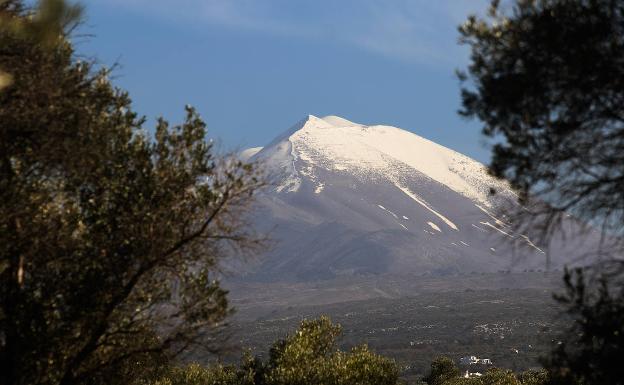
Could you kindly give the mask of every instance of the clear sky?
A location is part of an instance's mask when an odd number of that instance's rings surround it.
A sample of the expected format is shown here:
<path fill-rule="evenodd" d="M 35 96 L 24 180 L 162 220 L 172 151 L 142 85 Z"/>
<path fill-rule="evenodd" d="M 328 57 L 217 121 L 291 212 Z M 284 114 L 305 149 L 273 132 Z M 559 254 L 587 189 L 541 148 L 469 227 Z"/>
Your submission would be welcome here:
<path fill-rule="evenodd" d="M 152 118 L 162 115 L 173 121 L 180 121 L 184 104 L 195 105 L 207 123 L 210 136 L 215 138 L 227 149 L 261 146 L 308 114 L 319 116 L 338 115 L 359 123 L 369 124 L 380 123 L 401 127 L 485 162 L 490 158 L 479 132 L 480 123 L 461 119 L 456 112 L 460 106 L 459 87 L 454 71 L 468 64 L 468 50 L 457 44 L 457 28 L 469 13 L 484 13 L 488 0 L 85 0 L 87 21 L 80 32 L 93 36 L 75 38 L 79 53 L 95 57 L 104 65 L 121 64 L 115 72 L 115 83 L 129 91 L 137 111 Z"/>

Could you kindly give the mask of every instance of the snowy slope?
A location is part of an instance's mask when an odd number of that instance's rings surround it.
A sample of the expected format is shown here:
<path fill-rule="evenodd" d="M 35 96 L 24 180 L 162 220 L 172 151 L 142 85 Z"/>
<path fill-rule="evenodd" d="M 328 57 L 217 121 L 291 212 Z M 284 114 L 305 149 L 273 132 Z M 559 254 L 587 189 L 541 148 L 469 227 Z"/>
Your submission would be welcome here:
<path fill-rule="evenodd" d="M 262 151 L 258 156 L 268 159 L 273 164 L 292 164 L 291 160 L 302 160 L 309 165 L 298 171 L 294 166 L 290 168 L 290 175 L 280 187 L 280 191 L 285 188 L 295 192 L 302 176 L 315 180 L 315 175 L 311 173 L 311 165 L 334 171 L 346 171 L 362 176 L 376 177 L 382 175 L 399 178 L 402 171 L 395 168 L 397 163 L 421 173 L 459 193 L 489 206 L 488 194 L 490 187 L 496 187 L 500 190 L 506 190 L 507 186 L 487 175 L 483 165 L 472 159 L 407 131 L 388 126 L 363 126 L 335 116 L 318 118 L 311 115 L 287 132 L 292 134 Z M 394 183 L 400 186 L 400 181 Z M 290 151 L 284 152 L 285 147 Z M 320 191 L 322 186 L 318 185 Z"/>
<path fill-rule="evenodd" d="M 514 201 L 515 196 L 506 184 L 489 176 L 484 166 L 475 160 L 405 130 L 383 125 L 366 126 L 335 116 L 320 118 L 309 115 L 260 150 L 253 148 L 251 159 L 267 168 L 275 185 L 260 198 L 261 207 L 257 222 L 261 229 L 272 230 L 272 236 L 277 242 L 276 247 L 261 258 L 250 272 L 250 276 L 260 279 L 284 279 L 305 280 L 348 275 L 375 274 L 442 274 L 544 267 L 546 251 L 535 245 L 527 234 L 514 234 L 505 217 L 496 214 L 501 205 Z M 555 261 L 562 260 L 556 253 L 550 256 Z M 495 198 L 489 193 L 493 188 L 497 191 Z"/>

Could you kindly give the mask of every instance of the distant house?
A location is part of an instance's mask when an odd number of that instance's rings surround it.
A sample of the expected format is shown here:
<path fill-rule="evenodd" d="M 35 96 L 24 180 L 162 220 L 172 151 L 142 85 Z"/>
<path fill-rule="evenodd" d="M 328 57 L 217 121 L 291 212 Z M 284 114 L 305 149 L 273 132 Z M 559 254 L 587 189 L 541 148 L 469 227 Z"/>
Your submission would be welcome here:
<path fill-rule="evenodd" d="M 460 365 L 466 366 L 475 365 L 492 365 L 492 363 L 491 359 L 487 358 L 483 358 L 483 359 L 479 358 L 476 356 L 468 356 L 460 358 Z"/>
<path fill-rule="evenodd" d="M 467 369 L 464 375 L 464 378 L 468 378 L 481 377 L 482 375 L 482 373 L 478 372 L 469 372 Z"/>
<path fill-rule="evenodd" d="M 475 356 L 468 356 L 460 358 L 460 365 L 473 365 L 478 363 L 479 359 Z"/>

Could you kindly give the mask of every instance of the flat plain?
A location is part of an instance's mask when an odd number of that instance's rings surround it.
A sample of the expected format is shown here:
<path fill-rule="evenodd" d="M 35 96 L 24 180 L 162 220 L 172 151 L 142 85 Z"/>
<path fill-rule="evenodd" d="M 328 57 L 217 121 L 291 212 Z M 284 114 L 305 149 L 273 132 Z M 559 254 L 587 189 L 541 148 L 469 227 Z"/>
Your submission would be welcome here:
<path fill-rule="evenodd" d="M 339 342 L 341 347 L 347 349 L 358 344 L 367 344 L 374 351 L 393 358 L 401 365 L 403 378 L 425 374 L 432 359 L 439 355 L 446 355 L 456 360 L 467 355 L 490 358 L 495 366 L 518 370 L 524 370 L 538 366 L 538 359 L 555 343 L 562 315 L 552 294 L 560 289 L 561 272 L 546 272 L 478 274 L 438 277 L 362 277 L 304 284 L 271 283 L 241 284 L 232 286 L 232 301 L 237 311 L 231 322 L 232 346 L 239 348 L 250 348 L 252 352 L 261 356 L 266 354 L 272 342 L 293 332 L 302 319 L 310 319 L 325 315 L 343 326 L 343 335 Z"/>

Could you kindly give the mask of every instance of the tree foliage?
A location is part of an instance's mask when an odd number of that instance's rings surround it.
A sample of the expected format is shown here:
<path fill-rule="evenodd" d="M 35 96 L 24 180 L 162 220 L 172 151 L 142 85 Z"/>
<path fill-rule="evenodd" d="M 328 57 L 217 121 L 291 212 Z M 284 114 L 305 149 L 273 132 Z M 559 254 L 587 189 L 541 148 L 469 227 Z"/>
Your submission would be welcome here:
<path fill-rule="evenodd" d="M 534 208 L 548 232 L 556 227 L 567 213 L 572 213 L 592 222 L 601 224 L 612 234 L 623 234 L 624 209 L 624 2 L 608 0 L 517 0 L 505 7 L 493 0 L 487 18 L 470 17 L 460 28 L 461 41 L 471 47 L 471 62 L 467 72 L 459 73 L 465 84 L 462 90 L 463 108 L 460 113 L 466 117 L 477 118 L 483 123 L 483 133 L 498 142 L 493 149 L 493 157 L 490 167 L 494 175 L 508 179 L 522 194 L 522 198 L 535 197 L 549 204 Z"/>
<path fill-rule="evenodd" d="M 543 364 L 552 374 L 554 384 L 624 384 L 624 368 L 621 364 L 621 358 L 624 353 L 624 286 L 619 275 L 612 277 L 603 274 L 596 284 L 592 284 L 583 269 L 578 268 L 573 271 L 566 271 L 564 279 L 566 287 L 565 294 L 558 296 L 558 300 L 565 305 L 567 314 L 572 321 L 564 339 L 557 344 L 550 356 L 545 358 Z"/>
<path fill-rule="evenodd" d="M 237 384 L 242 385 L 249 385 L 254 383 L 243 380 L 245 379 L 239 377 L 240 373 L 232 366 L 225 366 L 221 364 L 216 364 L 209 367 L 204 367 L 196 363 L 193 363 L 186 366 L 180 367 L 173 367 L 169 369 L 167 373 L 160 378 L 154 381 L 153 385 L 233 385 Z"/>
<path fill-rule="evenodd" d="M 365 346 L 355 347 L 347 352 L 336 349 L 336 339 L 341 331 L 340 326 L 332 324 L 328 318 L 322 316 L 320 319 L 302 322 L 298 331 L 284 339 L 274 343 L 267 361 L 263 362 L 259 357 L 252 358 L 248 353 L 243 359 L 240 367 L 217 365 L 206 368 L 193 364 L 185 368 L 177 368 L 157 381 L 157 385 L 198 385 L 202 384 L 227 385 L 241 384 L 254 385 L 293 385 L 300 384 L 367 385 L 393 385 L 398 383 L 398 368 L 393 361 L 373 353 Z"/>
<path fill-rule="evenodd" d="M 430 373 L 423 380 L 429 385 L 544 385 L 548 384 L 549 377 L 547 371 L 529 371 L 518 374 L 516 374 L 509 370 L 494 368 L 488 370 L 481 376 L 464 377 L 460 370 L 456 365 L 454 361 L 449 358 L 441 355 L 432 361 Z"/>
<path fill-rule="evenodd" d="M 434 359 L 431 364 L 431 368 L 430 372 L 424 379 L 425 382 L 430 385 L 442 385 L 447 381 L 451 379 L 459 377 L 460 373 L 460 369 L 458 368 L 453 360 L 445 356 L 441 356 Z"/>
<path fill-rule="evenodd" d="M 261 183 L 254 168 L 232 158 L 215 156 L 213 146 L 205 141 L 205 124 L 193 108 L 187 107 L 184 123 L 172 127 L 164 118 L 159 120 L 152 140 L 143 129 L 144 119 L 133 112 L 129 95 L 111 85 L 106 71 L 75 59 L 73 48 L 63 33 L 52 43 L 18 28 L 0 28 L 0 68 L 11 73 L 12 82 L 0 91 L 0 380 L 4 384 L 65 384 L 126 382 L 163 364 L 186 349 L 213 350 L 216 330 L 229 312 L 227 299 L 214 274 L 220 260 L 230 251 L 246 252 L 260 244 L 242 219 Z M 23 26 L 37 19 L 16 0 L 0 3 L 1 18 Z M 66 31 L 64 24 L 55 31 Z"/>
<path fill-rule="evenodd" d="M 0 30 L 8 33 L 37 41 L 41 46 L 53 48 L 68 31 L 73 30 L 79 23 L 84 9 L 79 5 L 69 5 L 63 0 L 40 0 L 37 9 L 29 10 L 23 5 L 22 0 L 0 0 Z M 0 68 L 0 91 L 13 82 L 13 76 L 10 71 L 14 68 Z M 26 14 L 30 17 L 22 17 Z"/>
<path fill-rule="evenodd" d="M 462 41 L 471 47 L 471 63 L 467 72 L 459 74 L 464 81 L 462 115 L 482 120 L 484 134 L 499 141 L 494 148 L 491 170 L 495 175 L 509 180 L 522 194 L 522 203 L 541 202 L 530 207 L 528 218 L 544 225 L 541 229 L 547 235 L 561 226 L 563 218 L 571 213 L 594 225 L 601 225 L 607 245 L 616 247 L 607 251 L 615 259 L 594 265 L 591 270 L 578 270 L 565 276 L 566 294 L 559 297 L 572 321 L 572 326 L 545 362 L 553 383 L 622 384 L 622 367 L 615 362 L 624 355 L 623 325 L 624 315 L 624 291 L 621 241 L 624 229 L 624 2 L 607 0 L 515 0 L 506 8 L 494 0 L 486 18 L 471 17 L 460 29 Z M 606 250 L 594 250 L 603 255 Z"/>

